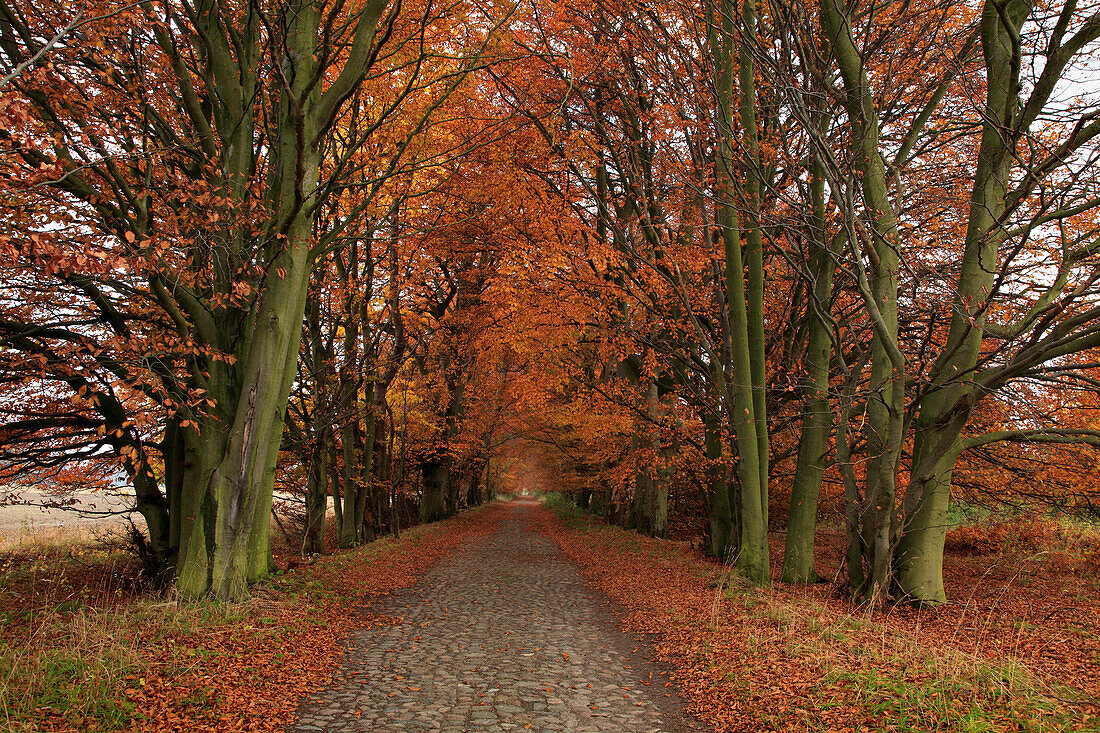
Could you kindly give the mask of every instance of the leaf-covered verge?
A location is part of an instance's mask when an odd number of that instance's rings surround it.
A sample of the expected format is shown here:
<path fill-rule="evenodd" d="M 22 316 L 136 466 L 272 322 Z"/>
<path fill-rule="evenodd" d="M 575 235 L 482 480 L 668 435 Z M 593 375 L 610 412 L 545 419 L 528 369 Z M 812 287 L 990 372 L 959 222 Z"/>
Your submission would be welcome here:
<path fill-rule="evenodd" d="M 341 653 L 341 638 L 352 629 L 393 622 L 370 612 L 368 601 L 409 585 L 441 558 L 467 540 L 493 532 L 504 509 L 496 503 L 439 523 L 411 528 L 398 539 L 386 538 L 283 573 L 258 588 L 246 602 L 180 604 L 150 597 L 121 580 L 129 575 L 116 554 L 99 549 L 45 552 L 0 558 L 0 731 L 282 731 L 293 718 L 297 703 L 329 679 Z"/>
<path fill-rule="evenodd" d="M 724 566 L 699 555 L 683 544 L 652 539 L 607 524 L 556 499 L 537 521 L 540 531 L 556 540 L 589 580 L 619 606 L 621 623 L 631 631 L 653 634 L 658 659 L 673 665 L 671 675 L 690 702 L 691 711 L 719 731 L 1100 731 L 1100 638 L 1095 634 L 1099 596 L 1096 585 L 1065 583 L 1049 573 L 1039 576 L 1047 586 L 1044 607 L 1074 611 L 1060 614 L 1040 612 L 1018 566 L 1015 577 L 982 578 L 980 565 L 961 563 L 971 575 L 951 574 L 951 590 L 965 602 L 920 611 L 903 608 L 871 613 L 830 592 L 828 584 L 805 589 L 776 583 L 770 590 L 746 586 Z M 1000 582 L 1000 593 L 985 593 L 978 586 Z"/>

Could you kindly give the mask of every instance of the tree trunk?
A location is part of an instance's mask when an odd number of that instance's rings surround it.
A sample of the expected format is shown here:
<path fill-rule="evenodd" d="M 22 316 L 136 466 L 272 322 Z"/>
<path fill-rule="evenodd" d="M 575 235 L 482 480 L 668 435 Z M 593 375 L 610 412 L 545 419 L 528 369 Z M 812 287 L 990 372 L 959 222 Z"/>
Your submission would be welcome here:
<path fill-rule="evenodd" d="M 586 487 L 579 491 L 577 499 L 577 504 L 581 509 L 588 510 L 591 508 L 591 502 L 592 492 L 590 488 Z"/>
<path fill-rule="evenodd" d="M 362 459 L 360 426 L 358 416 L 353 419 L 347 419 L 342 429 L 341 444 L 343 461 L 342 466 L 342 484 L 343 490 L 338 539 L 339 548 L 352 548 L 358 544 L 358 529 L 360 522 L 359 508 L 361 504 L 360 497 L 364 489 L 361 485 L 361 475 L 357 464 Z"/>
<path fill-rule="evenodd" d="M 634 477 L 634 491 L 626 527 L 642 534 L 650 534 L 651 519 L 648 514 L 651 505 L 650 498 L 653 483 L 651 471 L 649 466 L 642 464 L 636 467 Z M 640 436 L 634 436 L 635 452 L 640 442 Z"/>
<path fill-rule="evenodd" d="M 373 500 L 375 488 L 374 475 L 374 466 L 377 429 L 373 398 L 375 388 L 373 384 L 368 383 L 365 392 L 367 396 L 367 412 L 362 430 L 363 442 L 361 448 L 359 468 L 359 494 L 357 498 L 356 509 L 357 525 L 355 529 L 357 541 L 361 544 L 373 541 L 375 537 L 375 505 Z"/>
<path fill-rule="evenodd" d="M 325 553 L 325 531 L 329 491 L 328 482 L 329 474 L 328 459 L 330 450 L 328 437 L 330 433 L 326 425 L 320 428 L 310 455 L 308 470 L 306 493 L 306 523 L 302 549 L 303 555 L 320 554 Z"/>
<path fill-rule="evenodd" d="M 493 501 L 496 497 L 496 482 L 494 479 L 494 474 L 492 460 L 492 455 L 486 462 L 484 483 L 485 487 L 484 492 L 484 498 L 485 502 Z"/>
<path fill-rule="evenodd" d="M 257 262 L 263 265 L 263 279 L 248 310 L 219 324 L 206 322 L 202 329 L 211 333 L 221 327 L 219 341 L 207 344 L 232 356 L 232 362 L 210 360 L 203 388 L 216 405 L 181 432 L 183 451 L 166 451 L 166 461 L 182 457 L 182 465 L 171 469 L 180 476 L 178 591 L 185 598 L 212 596 L 225 599 L 243 596 L 249 583 L 265 578 L 270 568 L 270 521 L 274 476 L 290 389 L 295 376 L 309 281 L 312 268 L 313 206 L 317 202 L 321 152 L 320 135 L 330 128 L 342 104 L 367 72 L 378 21 L 387 3 L 369 0 L 356 19 L 345 68 L 326 90 L 318 83 L 320 10 L 317 5 L 295 0 L 284 8 L 279 62 L 285 87 L 275 86 L 274 134 L 267 142 L 267 205 L 271 213 L 260 242 L 248 230 L 234 229 L 222 234 L 231 251 L 214 266 L 215 278 L 225 293 L 233 292 L 235 262 Z M 229 200 L 250 203 L 257 156 L 255 118 L 260 18 L 250 8 L 245 20 L 221 16 L 224 6 L 207 4 L 200 7 L 195 19 L 208 50 L 203 56 L 213 109 L 211 132 L 219 138 L 224 193 Z M 192 119 L 210 115 L 194 98 L 192 82 L 169 34 L 160 32 L 157 39 L 176 66 Z M 196 318 L 207 319 L 211 311 L 190 307 Z"/>
<path fill-rule="evenodd" d="M 305 520 L 301 551 L 303 555 L 321 554 L 325 552 L 325 527 L 327 515 L 329 488 L 329 462 L 333 432 L 332 417 L 328 410 L 331 397 L 328 393 L 329 383 L 327 365 L 332 357 L 331 350 L 327 350 L 322 327 L 319 299 L 314 298 L 307 303 L 306 330 L 308 337 L 303 365 L 307 374 L 311 375 L 308 413 L 303 414 L 303 423 L 300 427 L 300 439 L 304 444 L 304 460 L 307 476 L 305 495 Z"/>
<path fill-rule="evenodd" d="M 668 512 L 670 491 L 673 474 L 671 463 L 671 448 L 662 448 L 660 452 L 660 463 L 653 472 L 653 484 L 650 499 L 649 515 L 651 519 L 649 535 L 658 538 L 668 538 Z"/>
<path fill-rule="evenodd" d="M 815 159 L 811 196 L 814 202 L 813 231 L 811 235 L 812 249 L 809 274 L 814 280 L 808 304 L 808 341 L 806 353 L 806 387 L 802 417 L 802 427 L 792 488 L 781 580 L 790 583 L 811 583 L 817 580 L 814 559 L 814 545 L 818 504 L 832 419 L 828 397 L 829 367 L 832 343 L 826 314 L 832 297 L 832 283 L 835 264 L 833 255 L 839 252 L 844 240 L 838 235 L 828 250 L 824 245 L 825 233 L 824 177 L 822 165 Z"/>
<path fill-rule="evenodd" d="M 709 551 L 715 557 L 726 561 L 732 560 L 736 553 L 736 548 L 733 543 L 733 518 L 730 501 L 727 466 L 723 463 L 723 436 L 721 428 L 721 417 L 709 408 L 703 415 L 706 457 L 708 461 L 707 472 L 708 521 L 709 531 Z"/>
<path fill-rule="evenodd" d="M 467 502 L 470 507 L 480 506 L 483 502 L 482 489 L 482 479 L 485 463 L 480 459 L 475 459 L 472 465 L 467 496 Z"/>
<path fill-rule="evenodd" d="M 931 471 L 919 476 L 914 473 L 907 491 L 920 496 L 915 511 L 907 517 L 898 549 L 897 579 L 902 598 L 917 603 L 942 603 L 947 600 L 943 582 L 943 555 L 947 529 L 951 479 L 956 454 L 952 453 L 935 462 Z"/>
<path fill-rule="evenodd" d="M 435 454 L 422 464 L 423 490 L 420 511 L 420 521 L 425 523 L 437 521 L 446 517 L 446 498 L 450 476 L 449 459 L 446 455 Z"/>
<path fill-rule="evenodd" d="M 460 506 L 460 499 L 459 495 L 462 482 L 460 473 L 456 474 L 453 468 L 449 473 L 448 480 L 444 494 L 445 498 L 445 508 L 446 516 L 453 516 L 458 513 Z"/>
<path fill-rule="evenodd" d="M 643 450 L 643 457 L 636 471 L 634 499 L 632 505 L 629 526 L 648 536 L 663 537 L 667 534 L 668 491 L 671 480 L 671 470 L 666 464 L 670 457 L 667 449 L 663 447 L 660 424 L 662 416 L 667 410 L 660 400 L 658 386 L 655 381 L 645 385 L 645 411 L 650 419 L 646 421 L 637 420 L 633 442 L 636 451 Z M 631 371 L 631 379 L 637 385 L 637 375 Z"/>
<path fill-rule="evenodd" d="M 974 382 L 974 371 L 980 352 L 987 316 L 987 305 L 997 273 L 998 248 L 1006 235 L 1000 219 L 1005 211 L 1014 149 L 1006 143 L 1005 131 L 1017 127 L 1020 111 L 1019 32 L 1034 7 L 1026 2 L 1007 2 L 1001 7 L 987 1 L 981 18 L 981 39 L 987 79 L 982 135 L 969 209 L 968 224 L 947 341 L 932 371 L 933 389 L 922 399 L 915 431 L 913 469 L 907 495 L 896 561 L 898 588 L 905 599 L 922 603 L 943 603 L 946 599 L 942 577 L 942 558 L 956 444 L 980 393 Z"/>
<path fill-rule="evenodd" d="M 822 27 L 832 46 L 844 85 L 847 110 L 853 126 L 852 154 L 865 211 L 873 236 L 869 244 L 870 276 L 864 272 L 864 256 L 857 236 L 851 238 L 852 264 L 857 273 L 861 294 L 873 327 L 870 382 L 864 434 L 867 448 L 866 490 L 859 517 L 861 545 L 868 554 L 869 575 L 853 593 L 867 600 L 881 601 L 889 591 L 897 473 L 904 428 L 905 380 L 905 358 L 898 346 L 897 306 L 899 255 L 897 227 L 887 188 L 884 163 L 879 150 L 879 122 L 863 61 L 851 33 L 851 20 L 845 0 L 820 0 Z"/>
<path fill-rule="evenodd" d="M 758 487 L 765 531 L 768 525 L 769 498 L 768 494 L 770 446 L 766 406 L 766 350 L 764 320 L 764 298 L 765 280 L 762 231 L 760 224 L 761 193 L 763 168 L 757 129 L 754 61 L 757 33 L 756 0 L 741 0 L 742 29 L 739 39 L 739 86 L 738 103 L 743 142 L 742 182 L 746 201 L 745 220 L 742 227 L 744 233 L 747 297 L 747 329 L 753 401 L 753 418 L 757 439 L 757 466 L 760 474 Z"/>
<path fill-rule="evenodd" d="M 237 359 L 234 366 L 212 371 L 208 391 L 219 407 L 197 418 L 197 429 L 182 430 L 185 445 L 181 499 L 180 548 L 176 587 L 185 598 L 212 596 L 225 599 L 243 596 L 249 584 L 266 577 L 270 568 L 270 516 L 275 467 L 283 430 L 283 418 L 296 367 L 308 278 L 307 262 L 310 243 L 310 222 L 306 220 L 294 224 L 283 256 L 275 261 L 287 271 L 287 277 L 273 279 L 258 311 L 254 326 L 235 353 Z M 314 155 L 308 170 L 315 176 L 318 162 Z"/>
<path fill-rule="evenodd" d="M 391 514 L 390 505 L 391 496 L 390 481 L 390 452 L 392 448 L 390 422 L 383 417 L 379 417 L 376 421 L 375 454 L 374 461 L 374 474 L 372 483 L 373 503 L 375 510 L 375 534 L 380 535 L 387 532 Z"/>
<path fill-rule="evenodd" d="M 330 440 L 328 448 L 329 486 L 333 501 L 335 525 L 338 531 L 343 525 L 343 502 L 341 485 L 342 475 L 339 466 L 339 453 L 337 449 L 335 440 Z"/>
<path fill-rule="evenodd" d="M 721 0 L 717 13 L 710 9 L 710 44 L 717 74 L 718 132 L 719 140 L 716 163 L 717 209 L 716 219 L 724 246 L 726 287 L 730 348 L 733 368 L 729 419 L 739 458 L 737 469 L 740 501 L 740 551 L 738 555 L 738 569 L 751 583 L 766 584 L 769 579 L 769 549 L 767 541 L 767 455 L 761 455 L 761 437 L 766 428 L 757 423 L 766 420 L 766 414 L 757 414 L 756 387 L 753 365 L 761 362 L 751 351 L 760 345 L 755 328 L 750 322 L 747 288 L 751 289 L 757 282 L 755 272 L 746 279 L 741 247 L 741 233 L 735 184 L 737 164 L 732 147 L 735 103 L 733 89 L 734 68 L 733 45 L 740 36 L 735 26 L 736 9 L 732 0 Z M 750 269 L 759 263 L 753 250 Z M 742 87 L 741 94 L 751 93 Z M 752 292 L 754 303 L 758 293 Z"/>
<path fill-rule="evenodd" d="M 173 542 L 171 517 L 168 497 L 161 491 L 156 478 L 148 469 L 137 471 L 132 477 L 136 498 L 136 509 L 142 516 L 146 524 L 148 539 L 148 548 L 157 584 L 171 578 L 175 568 L 178 544 Z"/>

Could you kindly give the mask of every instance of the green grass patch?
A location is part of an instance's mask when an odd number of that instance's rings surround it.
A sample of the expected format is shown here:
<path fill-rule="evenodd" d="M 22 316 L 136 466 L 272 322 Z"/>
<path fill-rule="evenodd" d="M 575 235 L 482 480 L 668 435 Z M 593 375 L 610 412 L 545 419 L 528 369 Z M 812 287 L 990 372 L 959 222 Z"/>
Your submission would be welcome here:
<path fill-rule="evenodd" d="M 1057 701 L 1079 696 L 1072 689 L 1053 689 L 1014 661 L 987 660 L 948 646 L 931 646 L 917 635 L 890 629 L 869 618 L 849 615 L 836 616 L 817 606 L 817 601 L 780 599 L 765 589 L 751 593 L 729 594 L 751 617 L 777 629 L 787 653 L 820 670 L 821 676 L 815 702 L 823 711 L 858 708 L 867 720 L 880 720 L 892 727 L 870 729 L 904 732 L 946 731 L 972 733 L 1012 730 L 1040 733 L 1078 729 L 1079 711 Z M 819 724 L 827 729 L 828 713 Z"/>
<path fill-rule="evenodd" d="M 543 505 L 557 516 L 571 529 L 586 529 L 591 526 L 594 515 L 579 506 L 567 495 L 560 492 L 547 492 L 542 499 Z"/>
<path fill-rule="evenodd" d="M 89 730 L 115 731 L 127 728 L 136 714 L 135 706 L 118 693 L 128 684 L 124 681 L 141 667 L 135 629 L 117 625 L 116 619 L 107 617 L 108 612 L 80 612 L 63 616 L 45 610 L 38 619 L 39 627 L 30 639 L 0 639 L 0 705 L 7 717 L 0 721 L 0 730 L 34 730 L 44 711 L 72 726 Z"/>
<path fill-rule="evenodd" d="M 896 731 L 958 731 L 962 733 L 992 733 L 996 731 L 1013 730 L 1041 732 L 1069 730 L 1078 717 L 1054 704 L 1053 698 L 1045 694 L 1024 671 L 1012 664 L 981 663 L 971 660 L 960 663 L 949 659 L 930 657 L 915 659 L 907 656 L 903 659 L 890 659 L 870 669 L 833 671 L 825 675 L 824 681 L 835 684 L 831 706 L 847 706 L 854 698 L 869 715 L 890 722 Z"/>

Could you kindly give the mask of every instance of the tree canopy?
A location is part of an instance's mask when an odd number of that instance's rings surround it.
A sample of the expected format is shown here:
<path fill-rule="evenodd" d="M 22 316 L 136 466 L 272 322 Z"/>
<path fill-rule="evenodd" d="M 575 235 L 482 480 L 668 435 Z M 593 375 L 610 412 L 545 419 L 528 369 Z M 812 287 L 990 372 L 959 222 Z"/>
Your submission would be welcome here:
<path fill-rule="evenodd" d="M 782 0 L 628 1 L 264 0 L 248 3 L 177 0 L 0 1 L 0 480 L 12 490 L 44 481 L 65 488 L 128 483 L 151 570 L 186 597 L 236 597 L 270 571 L 270 514 L 275 493 L 302 503 L 303 552 L 323 552 L 327 506 L 334 503 L 337 543 L 347 548 L 408 524 L 446 517 L 536 473 L 612 520 L 660 537 L 677 521 L 705 528 L 707 548 L 757 583 L 770 582 L 768 527 L 786 527 L 783 581 L 814 582 L 813 538 L 823 503 L 844 514 L 847 588 L 857 599 L 943 602 L 943 550 L 949 502 L 1043 503 L 1095 513 L 1100 375 L 1100 91 L 1095 86 L 1100 8 L 1091 2 Z"/>

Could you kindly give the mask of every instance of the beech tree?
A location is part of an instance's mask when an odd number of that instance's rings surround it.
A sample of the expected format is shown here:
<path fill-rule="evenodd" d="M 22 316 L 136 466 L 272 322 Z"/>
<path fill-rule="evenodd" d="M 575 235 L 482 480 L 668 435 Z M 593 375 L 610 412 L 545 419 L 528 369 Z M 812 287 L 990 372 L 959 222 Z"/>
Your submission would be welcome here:
<path fill-rule="evenodd" d="M 915 440 L 911 475 L 903 511 L 903 534 L 898 547 L 898 589 L 906 597 L 924 601 L 943 602 L 942 560 L 952 469 L 961 451 L 1007 435 L 962 435 L 979 401 L 1016 378 L 1072 370 L 1072 357 L 1100 345 L 1094 302 L 1098 275 L 1095 243 L 1098 232 L 1088 214 L 1099 204 L 1086 182 L 1096 169 L 1097 157 L 1092 145 L 1100 131 L 1095 103 L 1087 100 L 1067 108 L 1056 92 L 1081 59 L 1092 51 L 1100 34 L 1100 15 L 1071 1 L 1044 11 L 1027 2 L 1005 3 L 990 1 L 983 4 L 979 28 L 986 80 L 980 143 L 973 169 L 973 184 L 947 339 L 929 374 L 929 387 L 919 398 L 914 424 Z M 1054 281 L 1021 301 L 1011 281 L 1031 240 L 1046 240 L 1058 247 Z M 1032 78 L 1025 77 L 1025 57 L 1034 54 L 1043 56 L 1043 68 Z M 997 306 L 1007 300 L 1014 306 L 1006 311 Z M 1046 278 L 1037 272 L 1032 277 L 1041 284 Z"/>
<path fill-rule="evenodd" d="M 151 474 L 149 455 L 132 457 L 140 503 L 157 507 L 146 511 L 151 540 L 166 563 L 175 567 L 175 586 L 184 597 L 234 597 L 268 572 L 271 491 L 286 401 L 295 372 L 313 248 L 312 212 L 319 199 L 320 141 L 375 62 L 379 24 L 393 24 L 396 14 L 383 21 L 386 4 L 379 1 L 346 14 L 343 7 L 289 3 L 261 10 L 209 4 L 145 7 L 126 18 L 134 26 L 104 40 L 128 47 L 126 56 L 101 63 L 93 57 L 75 54 L 72 77 L 61 70 L 42 79 L 19 78 L 25 135 L 49 141 L 44 147 L 17 147 L 15 165 L 49 168 L 52 175 L 41 186 L 94 212 L 104 238 L 118 238 L 111 255 L 127 268 L 137 259 L 143 306 L 157 309 L 179 341 L 194 348 L 179 364 L 150 364 L 159 384 L 147 388 L 169 412 L 160 449 L 165 494 Z M 61 276 L 75 279 L 115 337 L 127 338 L 132 330 L 110 295 L 124 284 L 88 278 L 75 268 Z M 148 90 L 139 100 L 94 114 L 95 99 L 86 97 L 87 77 L 105 87 L 125 85 Z M 3 40 L 11 57 L 33 53 L 36 33 L 10 15 Z M 191 181 L 192 193 L 187 199 L 159 186 L 152 169 L 166 163 Z M 21 248 L 18 254 L 29 265 L 50 268 L 59 253 Z M 10 338 L 25 338 L 38 324 L 12 324 Z M 118 377 L 137 387 L 142 377 L 120 369 Z M 120 128 L 113 116 L 130 111 L 131 128 Z M 120 148 L 135 153 L 134 165 L 114 153 Z M 340 71 L 329 85 L 320 82 L 331 67 Z"/>
<path fill-rule="evenodd" d="M 93 29 L 99 41 L 54 51 L 50 67 L 21 75 L 4 88 L 9 118 L 5 183 L 9 193 L 30 197 L 37 215 L 75 224 L 66 230 L 39 219 L 32 239 L 6 239 L 5 251 L 23 271 L 58 280 L 95 326 L 61 326 L 24 311 L 6 322 L 4 338 L 11 350 L 55 362 L 59 379 L 88 400 L 128 465 L 153 546 L 184 597 L 235 597 L 268 572 L 270 560 L 268 519 L 287 400 L 295 376 L 309 281 L 319 252 L 313 229 L 315 212 L 333 191 L 333 180 L 322 175 L 322 143 L 364 82 L 416 89 L 426 50 L 439 10 L 370 1 L 353 8 L 342 3 L 286 3 L 243 7 L 185 3 L 135 6 Z M 133 434 L 123 399 L 67 374 L 59 344 L 162 410 L 163 430 L 151 442 Z M 10 60 L 32 58 L 68 14 L 6 4 L 0 40 Z M 379 108 L 353 149 L 401 106 L 397 103 Z M 491 17 L 467 38 L 476 58 L 495 22 Z M 97 269 L 86 267 L 88 245 L 106 263 Z M 450 75 L 470 64 L 450 59 L 441 73 Z M 149 338 L 167 339 L 169 353 L 158 353 Z"/>
<path fill-rule="evenodd" d="M 1062 440 L 1066 435 L 1027 427 L 968 436 L 966 428 L 977 405 L 1014 380 L 1076 370 L 1073 356 L 1094 347 L 1097 336 L 1090 314 L 1095 290 L 1091 180 L 1094 173 L 1095 105 L 1087 100 L 1068 106 L 1056 92 L 1096 41 L 1100 26 L 1091 11 L 1071 2 L 1041 13 L 1029 3 L 1006 4 L 990 1 L 969 28 L 966 17 L 938 7 L 898 9 L 911 27 L 925 18 L 952 44 L 941 46 L 946 61 L 924 76 L 927 92 L 908 118 L 890 122 L 903 130 L 887 143 L 882 136 L 884 111 L 868 69 L 891 52 L 871 40 L 877 27 L 856 32 L 865 9 L 849 3 L 822 2 L 819 6 L 823 37 L 843 81 L 845 110 L 851 133 L 851 169 L 832 178 L 833 192 L 858 198 L 844 226 L 848 255 L 840 262 L 854 275 L 872 329 L 865 440 L 868 453 L 865 495 L 850 517 L 849 581 L 857 595 L 878 599 L 892 592 L 918 602 L 943 602 L 942 557 L 952 470 L 961 452 L 996 440 L 1030 434 L 1037 440 Z M 901 185 L 909 170 L 932 158 L 946 126 L 959 125 L 962 114 L 978 140 L 963 155 L 967 165 L 956 173 L 972 191 L 966 208 L 958 213 L 964 237 L 936 254 L 953 275 L 927 284 L 911 281 L 913 292 L 933 305 L 921 329 L 934 345 L 934 356 L 914 351 L 899 327 L 898 307 L 910 285 L 903 281 L 922 231 L 899 218 L 921 196 Z M 972 52 L 984 62 L 983 106 L 969 111 L 954 104 L 953 90 L 973 79 Z M 904 493 L 896 490 L 905 441 L 912 438 L 913 450 Z"/>

